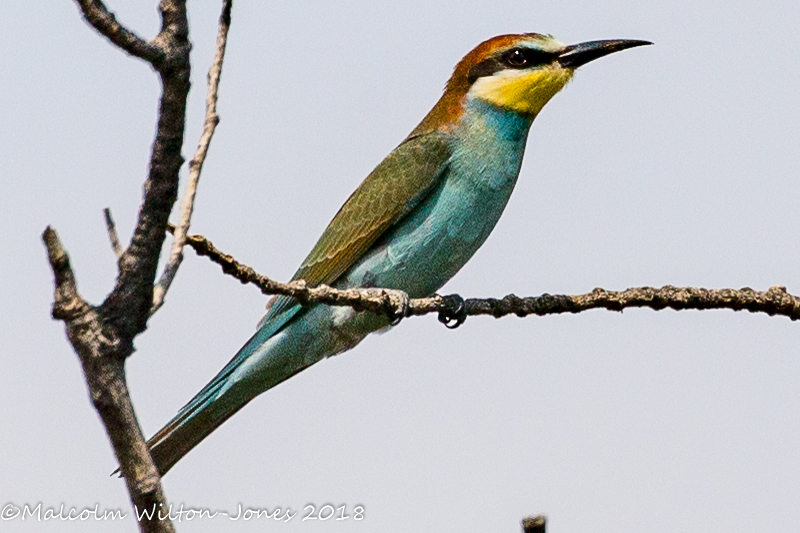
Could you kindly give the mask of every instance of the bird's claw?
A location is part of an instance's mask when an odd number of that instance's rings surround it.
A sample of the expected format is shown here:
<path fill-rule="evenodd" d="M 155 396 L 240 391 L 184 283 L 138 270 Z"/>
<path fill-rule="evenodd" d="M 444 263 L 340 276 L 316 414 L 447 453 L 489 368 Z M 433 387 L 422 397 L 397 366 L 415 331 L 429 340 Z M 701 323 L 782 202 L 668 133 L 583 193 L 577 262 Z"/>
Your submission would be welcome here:
<path fill-rule="evenodd" d="M 455 329 L 464 323 L 467 317 L 467 312 L 465 302 L 463 298 L 456 294 L 441 297 L 445 305 L 445 309 L 439 312 L 437 319 L 449 329 Z"/>
<path fill-rule="evenodd" d="M 387 294 L 389 301 L 389 310 L 387 314 L 390 321 L 389 325 L 393 327 L 398 325 L 407 315 L 410 305 L 410 298 L 404 291 L 392 291 Z"/>

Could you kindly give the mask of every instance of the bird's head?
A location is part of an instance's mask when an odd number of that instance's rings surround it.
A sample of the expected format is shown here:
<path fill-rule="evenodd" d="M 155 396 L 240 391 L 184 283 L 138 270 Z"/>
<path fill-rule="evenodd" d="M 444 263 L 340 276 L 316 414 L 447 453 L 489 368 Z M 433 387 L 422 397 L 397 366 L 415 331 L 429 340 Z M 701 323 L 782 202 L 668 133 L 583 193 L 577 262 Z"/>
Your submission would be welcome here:
<path fill-rule="evenodd" d="M 652 44 L 646 41 L 634 40 L 614 40 L 594 41 L 571 45 L 566 45 L 551 36 L 533 33 L 496 36 L 478 45 L 459 62 L 447 84 L 441 100 L 419 127 L 425 129 L 451 121 L 462 113 L 465 101 L 471 98 L 480 99 L 500 108 L 532 118 L 536 116 L 545 104 L 569 82 L 578 67 L 608 54 L 633 47 Z"/>

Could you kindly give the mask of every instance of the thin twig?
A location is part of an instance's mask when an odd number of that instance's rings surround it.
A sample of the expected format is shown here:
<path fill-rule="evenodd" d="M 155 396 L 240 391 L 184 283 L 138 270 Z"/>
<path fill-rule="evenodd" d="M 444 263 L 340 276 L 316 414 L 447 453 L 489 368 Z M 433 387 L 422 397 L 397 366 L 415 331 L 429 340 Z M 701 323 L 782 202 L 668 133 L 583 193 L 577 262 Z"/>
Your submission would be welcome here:
<path fill-rule="evenodd" d="M 119 23 L 114 15 L 109 11 L 101 0 L 76 0 L 86 21 L 114 44 L 131 55 L 145 60 L 157 67 L 164 59 L 165 55 L 163 49 L 156 44 L 146 41 Z"/>
<path fill-rule="evenodd" d="M 114 221 L 111 214 L 110 208 L 103 208 L 104 216 L 109 239 L 113 250 L 118 260 L 122 257 L 123 250 L 120 244 Z"/>
<path fill-rule="evenodd" d="M 800 298 L 788 293 L 784 287 L 776 286 L 763 293 L 746 287 L 739 290 L 665 286 L 660 288 L 645 287 L 633 288 L 622 291 L 610 291 L 598 288 L 587 294 L 573 296 L 544 294 L 540 296 L 522 298 L 512 294 L 500 299 L 491 298 L 462 300 L 456 295 L 421 298 L 404 302 L 398 291 L 383 289 L 349 289 L 339 290 L 323 285 L 310 288 L 302 280 L 283 284 L 262 275 L 219 250 L 207 238 L 197 235 L 187 236 L 187 242 L 198 255 L 205 256 L 222 267 L 223 272 L 234 277 L 243 283 L 255 284 L 265 294 L 277 294 L 295 297 L 304 304 L 313 303 L 352 307 L 359 311 L 368 311 L 399 317 L 417 316 L 432 313 L 454 316 L 459 314 L 459 302 L 463 302 L 463 315 L 490 315 L 498 318 L 512 314 L 519 316 L 576 313 L 599 308 L 620 312 L 626 308 L 646 307 L 656 310 L 667 308 L 676 310 L 693 309 L 697 310 L 716 309 L 744 310 L 788 317 L 792 320 L 800 320 Z"/>
<path fill-rule="evenodd" d="M 190 224 L 199 180 L 212 138 L 219 120 L 216 110 L 218 92 L 231 18 L 232 0 L 224 0 L 219 25 L 215 57 L 208 74 L 208 89 L 204 127 L 195 155 L 189 164 L 189 172 L 186 190 L 181 205 L 179 221 L 174 231 L 174 238 L 169 257 L 161 277 L 154 288 L 153 301 L 151 314 L 155 313 L 163 304 L 165 296 L 183 259 L 183 249 Z"/>

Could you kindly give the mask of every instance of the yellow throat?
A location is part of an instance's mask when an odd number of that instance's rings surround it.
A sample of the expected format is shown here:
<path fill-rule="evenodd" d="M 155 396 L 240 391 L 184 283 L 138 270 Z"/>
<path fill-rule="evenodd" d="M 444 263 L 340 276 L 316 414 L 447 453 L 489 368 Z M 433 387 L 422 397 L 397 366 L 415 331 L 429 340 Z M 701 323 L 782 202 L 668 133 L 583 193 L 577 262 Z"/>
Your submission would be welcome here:
<path fill-rule="evenodd" d="M 572 78 L 575 70 L 555 65 L 550 65 L 534 70 L 506 70 L 477 80 L 470 89 L 470 95 L 484 100 L 502 108 L 508 109 L 527 116 L 534 116 L 538 114 L 546 103 L 566 85 Z"/>

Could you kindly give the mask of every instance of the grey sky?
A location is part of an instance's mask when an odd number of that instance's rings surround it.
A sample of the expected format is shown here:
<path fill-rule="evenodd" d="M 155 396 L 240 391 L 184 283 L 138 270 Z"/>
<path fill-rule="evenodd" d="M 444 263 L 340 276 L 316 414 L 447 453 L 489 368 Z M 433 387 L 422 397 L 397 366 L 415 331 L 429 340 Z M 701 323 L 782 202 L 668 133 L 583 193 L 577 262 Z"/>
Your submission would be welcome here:
<path fill-rule="evenodd" d="M 800 186 L 800 73 L 799 4 L 793 0 L 753 1 L 439 2 L 236 2 L 219 108 L 222 119 L 203 175 L 193 230 L 273 278 L 288 279 L 336 210 L 367 173 L 414 127 L 436 100 L 455 63 L 477 43 L 496 34 L 525 31 L 549 32 L 567 43 L 606 38 L 646 38 L 657 45 L 610 56 L 582 68 L 571 85 L 548 105 L 533 126 L 519 184 L 498 227 L 478 254 L 443 290 L 469 296 L 529 295 L 664 284 L 765 289 L 778 283 L 800 292 Z M 322 362 L 254 401 L 178 464 L 165 478 L 166 495 L 176 504 L 235 512 L 238 504 L 260 508 L 363 504 L 366 520 L 277 524 L 229 522 L 222 518 L 179 524 L 179 531 L 516 531 L 522 515 L 548 513 L 551 532 L 792 531 L 800 521 L 800 325 L 778 318 L 743 313 L 634 310 L 524 319 L 473 318 L 457 331 L 447 331 L 432 317 L 410 319 L 389 334 L 371 337 L 350 353 Z M 108 475 L 116 465 L 61 324 L 48 319 L 53 285 L 38 235 L 53 224 L 70 252 L 84 296 L 99 303 L 112 286 L 116 268 L 102 221 L 102 207 L 111 207 L 126 242 L 137 211 L 153 132 L 159 84 L 146 65 L 117 51 L 84 24 L 72 2 L 0 2 L 0 100 L 4 105 L 0 137 L 0 237 L 3 249 L 0 397 L 0 503 L 130 510 L 123 482 Z M 150 436 L 208 381 L 252 333 L 266 300 L 190 252 L 162 310 L 152 320 L 128 365 L 128 377 L 143 429 Z M 191 3 L 194 72 L 185 155 L 192 154 L 202 120 L 206 73 L 212 53 L 218 2 Z M 120 19 L 150 38 L 159 25 L 154 1 L 108 0 Z M 130 517 L 121 524 L 3 522 L 3 531 L 136 531 Z"/>

